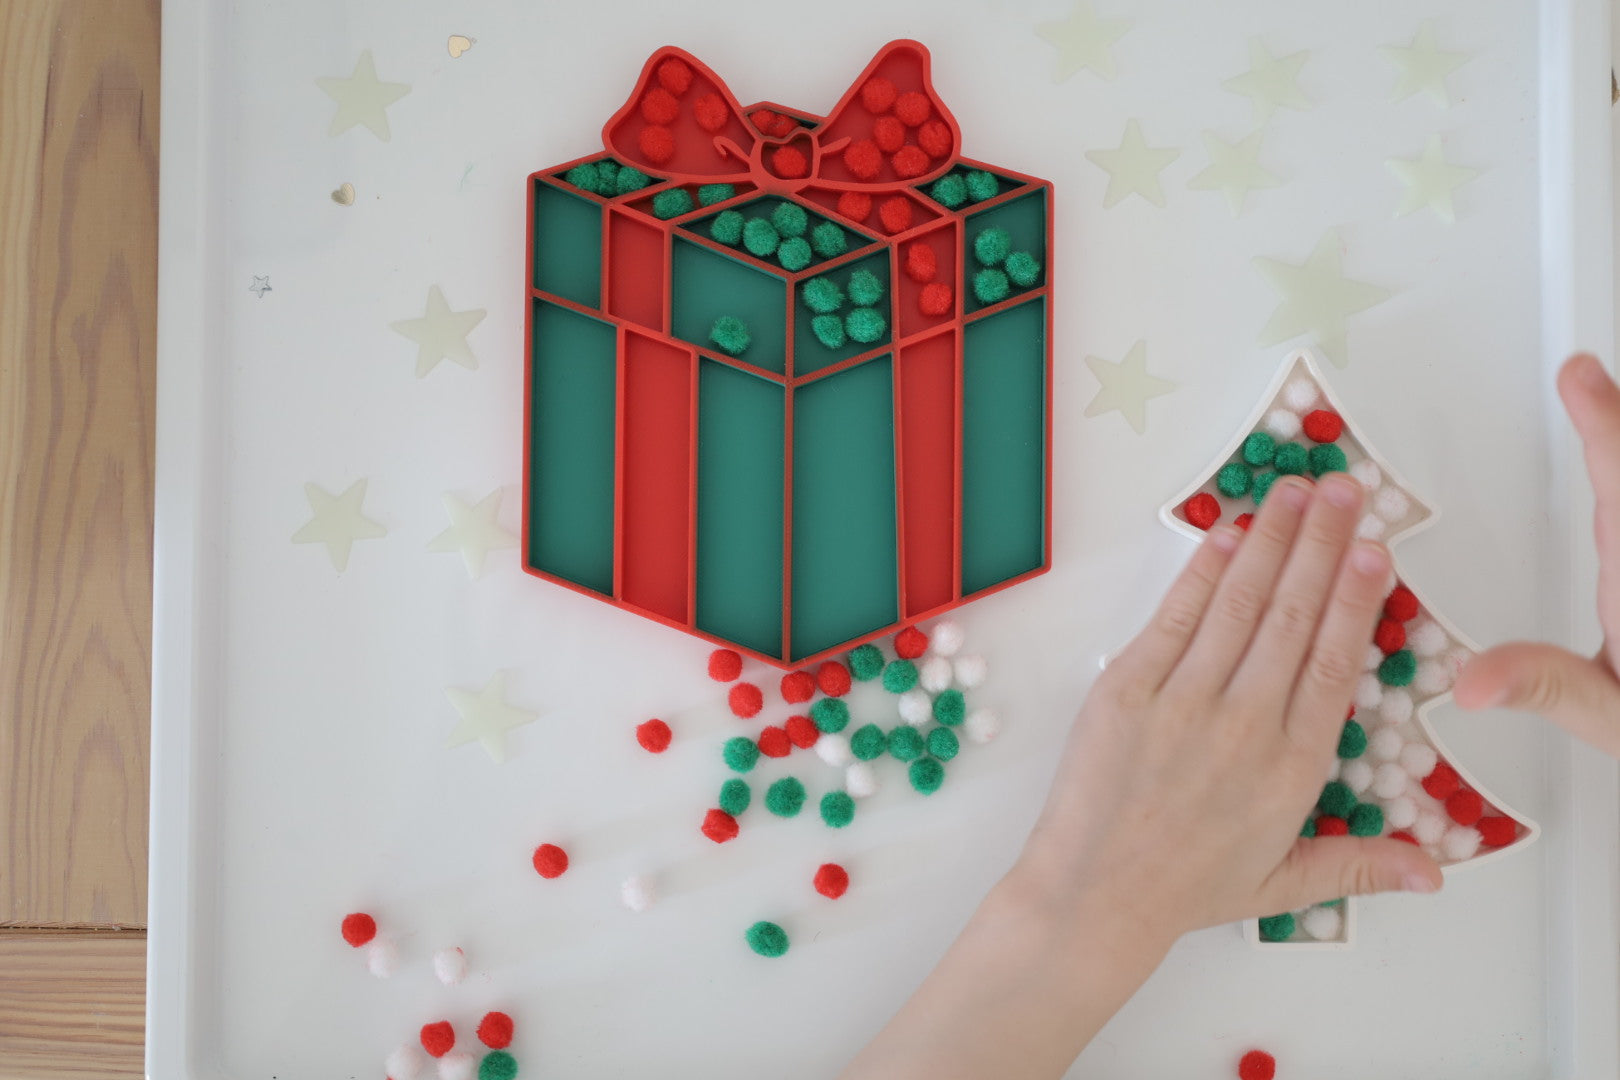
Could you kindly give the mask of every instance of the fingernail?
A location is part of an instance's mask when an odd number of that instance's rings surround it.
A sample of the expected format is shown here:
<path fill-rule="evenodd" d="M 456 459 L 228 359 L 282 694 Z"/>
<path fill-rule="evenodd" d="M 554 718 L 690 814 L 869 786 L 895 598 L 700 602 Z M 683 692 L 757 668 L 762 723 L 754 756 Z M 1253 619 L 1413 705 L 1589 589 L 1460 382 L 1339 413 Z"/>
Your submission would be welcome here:
<path fill-rule="evenodd" d="M 1405 876 L 1403 880 L 1403 888 L 1408 892 L 1428 894 L 1437 891 L 1438 887 L 1428 876 L 1414 872 Z"/>
<path fill-rule="evenodd" d="M 1343 509 L 1348 509 L 1357 506 L 1360 500 L 1360 485 L 1348 477 L 1337 474 L 1333 474 L 1323 480 L 1319 487 L 1322 497 L 1333 506 Z"/>
<path fill-rule="evenodd" d="M 1218 526 L 1209 533 L 1207 540 L 1224 553 L 1229 553 L 1237 548 L 1241 533 L 1237 529 L 1224 526 Z"/>
<path fill-rule="evenodd" d="M 1308 504 L 1312 490 L 1300 482 L 1290 479 L 1277 485 L 1281 490 L 1282 497 L 1286 505 L 1292 509 L 1301 510 Z"/>
<path fill-rule="evenodd" d="M 1384 574 L 1388 568 L 1388 557 L 1381 546 L 1365 543 L 1358 543 L 1353 549 L 1351 555 L 1352 566 L 1360 573 L 1371 576 Z"/>
<path fill-rule="evenodd" d="M 1576 358 L 1575 364 L 1577 380 L 1590 389 L 1600 389 L 1609 384 L 1609 377 L 1600 361 L 1594 356 L 1590 354 L 1582 354 Z"/>

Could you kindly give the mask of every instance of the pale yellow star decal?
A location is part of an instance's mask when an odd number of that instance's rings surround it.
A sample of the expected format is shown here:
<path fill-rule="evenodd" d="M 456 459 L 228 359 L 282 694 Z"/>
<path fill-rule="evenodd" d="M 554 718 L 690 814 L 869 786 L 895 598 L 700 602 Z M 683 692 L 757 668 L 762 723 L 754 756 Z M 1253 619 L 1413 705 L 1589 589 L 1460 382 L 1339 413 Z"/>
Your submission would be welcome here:
<path fill-rule="evenodd" d="M 1433 19 L 1422 24 L 1409 46 L 1385 46 L 1379 51 L 1399 69 L 1396 84 L 1391 97 L 1391 102 L 1401 102 L 1419 91 L 1442 108 L 1449 107 L 1450 101 L 1445 78 L 1471 58 L 1466 53 L 1443 51 L 1438 48 Z"/>
<path fill-rule="evenodd" d="M 1148 374 L 1146 367 L 1145 341 L 1138 340 L 1120 362 L 1112 363 L 1095 356 L 1086 356 L 1085 361 L 1100 383 L 1100 389 L 1083 413 L 1087 418 L 1117 411 L 1138 434 L 1144 434 L 1146 423 L 1146 403 L 1152 398 L 1170 393 L 1178 387 L 1175 382 Z"/>
<path fill-rule="evenodd" d="M 1478 175 L 1481 170 L 1449 164 L 1444 160 L 1440 135 L 1431 135 L 1423 155 L 1416 159 L 1389 159 L 1385 165 L 1406 187 L 1395 217 L 1402 217 L 1427 206 L 1446 224 L 1454 223 L 1456 218 L 1453 197 L 1455 189 Z"/>
<path fill-rule="evenodd" d="M 390 141 L 391 133 L 385 109 L 410 91 L 409 84 L 382 82 L 378 80 L 371 52 L 362 51 L 351 74 L 348 78 L 320 77 L 315 80 L 320 89 L 335 101 L 338 107 L 329 126 L 329 136 L 335 136 L 357 125 L 364 125 L 381 141 Z"/>
<path fill-rule="evenodd" d="M 505 674 L 497 671 L 483 689 L 475 693 L 452 687 L 446 689 L 446 694 L 461 719 L 447 740 L 447 748 L 458 747 L 477 740 L 498 765 L 507 759 L 506 733 L 534 721 L 536 714 L 515 708 L 505 702 Z"/>
<path fill-rule="evenodd" d="M 449 359 L 468 369 L 477 369 L 477 360 L 466 340 L 467 336 L 486 316 L 485 309 L 451 310 L 439 286 L 435 284 L 429 288 L 424 315 L 418 318 L 397 321 L 390 324 L 391 329 L 418 344 L 416 374 L 418 378 L 426 377 L 443 359 Z"/>
<path fill-rule="evenodd" d="M 1116 149 L 1087 151 L 1086 157 L 1110 175 L 1103 203 L 1105 209 L 1113 206 L 1133 193 L 1156 206 L 1164 207 L 1166 200 L 1158 174 L 1180 155 L 1180 150 L 1169 148 L 1153 148 L 1146 145 L 1138 120 L 1132 118 L 1127 124 L 1120 146 Z"/>
<path fill-rule="evenodd" d="M 1063 82 L 1082 70 L 1089 69 L 1105 80 L 1112 80 L 1117 72 L 1111 49 L 1113 44 L 1130 29 L 1130 23 L 1122 20 L 1104 20 L 1097 17 L 1089 0 L 1076 0 L 1073 11 L 1065 21 L 1043 23 L 1037 29 L 1037 34 L 1058 50 L 1058 62 L 1054 77 L 1055 82 Z"/>
<path fill-rule="evenodd" d="M 1304 264 L 1295 265 L 1268 258 L 1256 258 L 1253 263 L 1264 278 L 1282 295 L 1278 306 L 1259 336 L 1259 345 L 1270 346 L 1304 335 L 1312 335 L 1325 354 L 1340 368 L 1347 364 L 1347 318 L 1387 299 L 1392 294 L 1386 289 L 1343 276 L 1339 236 L 1335 230 L 1328 230 Z"/>
<path fill-rule="evenodd" d="M 314 483 L 305 483 L 305 495 L 315 516 L 291 537 L 294 543 L 325 543 L 333 567 L 340 572 L 346 569 L 353 544 L 358 540 L 380 538 L 386 535 L 386 528 L 362 515 L 361 509 L 368 481 L 360 478 L 340 495 L 332 495 Z"/>
<path fill-rule="evenodd" d="M 1281 180 L 1261 167 L 1258 159 L 1264 129 L 1258 129 L 1237 144 L 1228 144 L 1210 132 L 1205 132 L 1202 137 L 1211 161 L 1209 166 L 1187 182 L 1188 188 L 1198 190 L 1218 190 L 1224 193 L 1233 217 L 1239 216 L 1248 193 L 1252 190 L 1274 188 L 1281 184 Z"/>
<path fill-rule="evenodd" d="M 451 526 L 428 542 L 428 551 L 437 553 L 459 552 L 470 576 L 475 579 L 481 576 L 489 551 L 515 548 L 518 544 L 517 536 L 501 527 L 498 519 L 502 491 L 498 488 L 474 505 L 470 505 L 450 493 L 443 496 L 443 504 L 451 522 Z"/>
<path fill-rule="evenodd" d="M 1298 86 L 1299 72 L 1310 54 L 1302 51 L 1278 58 L 1273 57 L 1261 39 L 1253 38 L 1248 44 L 1250 71 L 1225 81 L 1222 85 L 1226 90 L 1252 98 L 1257 123 L 1263 124 L 1278 107 L 1303 111 L 1310 109 L 1312 104 Z"/>

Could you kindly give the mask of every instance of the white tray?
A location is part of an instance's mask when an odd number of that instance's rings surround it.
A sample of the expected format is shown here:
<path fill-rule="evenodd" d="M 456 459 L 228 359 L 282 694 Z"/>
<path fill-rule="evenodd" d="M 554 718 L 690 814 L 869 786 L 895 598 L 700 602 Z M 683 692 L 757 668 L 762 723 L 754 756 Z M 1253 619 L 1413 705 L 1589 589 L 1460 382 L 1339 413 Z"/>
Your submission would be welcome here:
<path fill-rule="evenodd" d="M 441 1014 L 462 1032 L 489 1006 L 515 1014 L 524 1076 L 829 1076 L 903 999 L 1013 856 L 1039 805 L 1068 718 L 1105 653 L 1142 620 L 1189 547 L 1154 512 L 1208 463 L 1258 398 L 1286 348 L 1255 344 L 1276 301 L 1250 257 L 1302 261 L 1327 229 L 1342 226 L 1348 274 L 1396 290 L 1393 299 L 1350 320 L 1350 366 L 1328 377 L 1370 439 L 1444 518 L 1399 548 L 1402 571 L 1468 636 L 1595 643 L 1588 501 L 1575 450 L 1550 390 L 1554 366 L 1570 348 L 1612 346 L 1608 8 L 1604 0 L 1375 4 L 1098 2 L 1136 25 L 1115 47 L 1120 77 L 1051 83 L 1055 55 L 1033 32 L 1069 4 L 824 3 L 808 18 L 756 4 L 482 5 L 452 14 L 420 0 L 225 6 L 178 0 L 165 6 L 148 1068 L 154 1078 L 381 1076 L 384 1053 Z M 521 575 L 511 551 L 473 583 L 453 556 L 427 553 L 445 490 L 474 498 L 505 484 L 508 527 L 518 506 L 523 177 L 591 150 L 649 52 L 668 41 L 693 49 L 747 99 L 825 108 L 885 39 L 922 37 L 972 156 L 1056 181 L 1060 271 L 1054 571 L 968 608 L 961 619 L 993 668 L 981 698 L 1006 718 L 1002 740 L 959 758 L 943 791 L 924 802 L 892 775 L 846 836 L 810 820 L 759 825 L 720 849 L 695 832 L 722 776 L 714 747 L 730 725 L 696 641 Z M 1290 1077 L 1609 1077 L 1620 1075 L 1616 770 L 1527 717 L 1432 715 L 1449 749 L 1508 804 L 1543 825 L 1540 844 L 1452 879 L 1439 897 L 1366 900 L 1348 952 L 1254 952 L 1235 926 L 1190 935 L 1074 1067 L 1072 1077 L 1226 1076 L 1249 1045 L 1272 1049 Z M 1263 161 L 1287 181 L 1232 220 L 1219 194 L 1185 188 L 1206 162 L 1200 132 L 1237 140 L 1252 128 L 1249 103 L 1219 87 L 1247 67 L 1247 40 L 1258 33 L 1277 54 L 1310 49 L 1301 84 L 1317 108 L 1271 119 Z M 476 688 L 501 669 L 512 701 L 542 713 L 498 769 L 475 746 L 447 752 L 447 686 Z M 305 481 L 336 491 L 362 476 L 387 539 L 358 544 L 346 574 L 287 538 L 306 520 Z M 1399 191 L 1383 160 L 1418 155 L 1431 132 L 1445 133 L 1448 158 L 1487 169 L 1458 193 L 1458 224 L 1391 216 Z M 456 307 L 489 309 L 471 340 L 481 366 L 414 379 L 412 347 L 387 324 L 416 315 L 434 283 Z M 1128 117 L 1182 156 L 1164 172 L 1169 206 L 1101 206 L 1105 178 L 1083 151 L 1117 146 Z M 1146 438 L 1112 415 L 1082 419 L 1096 386 L 1082 358 L 1120 359 L 1137 339 L 1178 391 L 1150 402 Z M 1394 74 L 1375 48 L 1408 40 L 1433 15 L 1444 45 L 1476 57 L 1451 77 L 1453 108 L 1385 100 Z M 360 128 L 329 140 L 332 105 L 313 80 L 348 73 L 367 48 L 382 79 L 409 83 L 384 144 Z M 379 984 L 336 937 L 340 916 L 372 908 L 403 938 L 405 969 Z M 788 957 L 766 963 L 741 947 L 742 927 L 774 915 L 796 934 Z M 833 856 L 849 864 L 858 886 L 834 905 L 807 892 L 808 869 Z M 453 992 L 432 981 L 426 954 L 448 943 L 467 948 L 475 975 Z M 540 883 L 525 862 L 535 842 L 568 841 L 576 864 L 560 883 Z M 620 877 L 656 868 L 665 899 L 638 917 L 617 904 Z M 636 749 L 629 730 L 650 714 L 675 722 L 683 741 L 658 759 Z M 450 33 L 478 39 L 459 60 L 444 51 Z M 345 180 L 358 189 L 353 207 L 327 198 Z"/>

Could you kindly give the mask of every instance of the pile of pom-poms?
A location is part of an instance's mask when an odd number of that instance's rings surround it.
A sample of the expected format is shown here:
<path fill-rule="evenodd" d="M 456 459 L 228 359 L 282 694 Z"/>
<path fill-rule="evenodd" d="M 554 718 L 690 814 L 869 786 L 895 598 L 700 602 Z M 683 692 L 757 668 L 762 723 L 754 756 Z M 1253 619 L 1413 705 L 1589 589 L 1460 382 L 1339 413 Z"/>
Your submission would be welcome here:
<path fill-rule="evenodd" d="M 375 918 L 368 913 L 358 912 L 346 915 L 342 920 L 340 929 L 342 938 L 351 948 L 362 950 L 365 956 L 368 970 L 376 977 L 386 979 L 393 976 L 398 966 L 399 955 L 397 946 L 392 939 L 380 936 Z"/>
<path fill-rule="evenodd" d="M 1042 271 L 1041 260 L 1027 250 L 1013 250 L 1011 234 L 1003 228 L 992 226 L 977 231 L 972 241 L 973 256 L 980 268 L 973 277 L 973 288 L 976 299 L 983 305 L 992 305 L 1007 299 L 1014 291 L 1032 288 L 1039 283 Z"/>
<path fill-rule="evenodd" d="M 707 233 L 710 238 L 729 247 L 739 247 L 760 260 L 773 258 L 790 273 L 804 270 L 818 259 L 829 259 L 845 253 L 849 246 L 848 233 L 835 222 L 810 212 L 796 202 L 776 199 L 723 210 L 707 222 Z"/>
<path fill-rule="evenodd" d="M 840 349 L 850 342 L 865 346 L 875 345 L 885 337 L 888 327 L 883 309 L 878 306 L 886 291 L 886 281 L 865 267 L 856 267 L 840 282 L 830 275 L 822 275 L 805 281 L 799 288 L 800 301 L 813 314 L 810 322 L 812 333 L 821 345 L 830 350 Z M 845 314 L 846 303 L 850 310 Z"/>
<path fill-rule="evenodd" d="M 632 167 L 624 166 L 609 157 L 595 161 L 575 165 L 563 174 L 563 179 L 577 189 L 609 199 L 630 194 L 639 191 L 653 183 L 653 179 Z"/>
<path fill-rule="evenodd" d="M 920 178 L 936 167 L 935 162 L 952 155 L 955 139 L 950 126 L 940 117 L 928 95 L 919 90 L 904 90 L 885 77 L 874 75 L 861 85 L 859 99 L 865 111 L 873 117 L 868 136 L 853 138 L 840 154 L 843 166 L 854 179 L 870 182 L 879 179 L 886 163 L 894 178 L 904 181 Z M 862 222 L 865 216 L 849 215 Z"/>
<path fill-rule="evenodd" d="M 422 1025 L 415 1043 L 403 1044 L 386 1058 L 385 1067 L 388 1080 L 416 1080 L 423 1072 L 429 1058 L 437 1062 L 436 1072 L 440 1080 L 514 1080 L 518 1075 L 518 1063 L 508 1049 L 514 1037 L 514 1022 L 507 1013 L 493 1011 L 486 1014 L 476 1027 L 476 1034 L 485 1049 L 477 1053 L 458 1049 L 455 1028 L 449 1021 L 441 1020 Z"/>

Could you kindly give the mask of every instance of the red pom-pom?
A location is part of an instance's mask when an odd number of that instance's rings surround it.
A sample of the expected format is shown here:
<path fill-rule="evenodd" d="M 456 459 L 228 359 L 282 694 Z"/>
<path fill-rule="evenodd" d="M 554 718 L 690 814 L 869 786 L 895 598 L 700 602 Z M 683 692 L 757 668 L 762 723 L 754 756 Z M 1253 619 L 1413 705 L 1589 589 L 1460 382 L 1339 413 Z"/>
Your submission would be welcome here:
<path fill-rule="evenodd" d="M 1343 430 L 1343 419 L 1336 413 L 1329 410 L 1316 410 L 1307 414 L 1302 421 L 1302 429 L 1306 436 L 1318 443 L 1331 443 L 1338 440 Z"/>
<path fill-rule="evenodd" d="M 945 157 L 950 153 L 952 145 L 952 136 L 949 126 L 938 120 L 929 120 L 922 124 L 917 133 L 917 145 L 931 158 Z"/>
<path fill-rule="evenodd" d="M 644 722 L 636 727 L 636 738 L 641 747 L 651 753 L 657 754 L 667 750 L 672 740 L 672 732 L 667 723 L 660 719 L 653 718 Z"/>
<path fill-rule="evenodd" d="M 891 165 L 897 177 L 904 179 L 916 178 L 927 172 L 930 166 L 930 159 L 918 146 L 908 145 L 895 152 L 891 158 Z"/>
<path fill-rule="evenodd" d="M 784 113 L 776 113 L 766 134 L 779 137 L 787 135 L 800 125 L 794 118 Z"/>
<path fill-rule="evenodd" d="M 749 719 L 759 714 L 763 707 L 763 695 L 759 687 L 751 683 L 740 683 L 732 687 L 728 695 L 728 704 L 734 715 L 743 719 Z"/>
<path fill-rule="evenodd" d="M 723 843 L 736 837 L 739 832 L 738 824 L 732 815 L 718 808 L 708 810 L 701 828 L 703 834 L 716 843 Z"/>
<path fill-rule="evenodd" d="M 847 871 L 840 865 L 833 863 L 826 863 L 819 867 L 814 877 L 814 886 L 817 892 L 829 898 L 836 899 L 842 896 L 848 888 L 849 880 Z"/>
<path fill-rule="evenodd" d="M 1444 762 L 1438 762 L 1434 769 L 1421 783 L 1426 793 L 1436 800 L 1446 801 L 1461 788 L 1461 780 L 1455 770 Z"/>
<path fill-rule="evenodd" d="M 1480 820 L 1484 811 L 1484 801 L 1478 793 L 1466 788 L 1453 792 L 1445 801 L 1446 812 L 1459 825 L 1472 826 Z"/>
<path fill-rule="evenodd" d="M 901 659 L 912 660 L 920 658 L 926 651 L 929 639 L 926 634 L 915 626 L 908 626 L 899 631 L 894 638 L 894 646 L 897 654 Z"/>
<path fill-rule="evenodd" d="M 673 134 L 668 128 L 657 125 L 648 125 L 642 129 L 638 138 L 638 144 L 642 153 L 647 160 L 655 165 L 663 165 L 673 157 L 675 150 L 675 142 Z"/>
<path fill-rule="evenodd" d="M 653 87 L 647 91 L 641 102 L 640 111 L 645 120 L 650 124 L 667 125 L 673 122 L 679 115 L 679 103 L 672 93 L 661 87 Z"/>
<path fill-rule="evenodd" d="M 778 176 L 789 179 L 798 179 L 809 174 L 809 160 L 799 147 L 789 145 L 778 148 L 771 157 L 771 165 L 773 172 Z"/>
<path fill-rule="evenodd" d="M 894 105 L 894 113 L 907 127 L 915 127 L 929 119 L 932 113 L 932 106 L 927 96 L 917 91 L 909 91 L 896 98 Z"/>
<path fill-rule="evenodd" d="M 711 92 L 700 97 L 693 103 L 694 118 L 700 127 L 707 132 L 714 133 L 725 127 L 730 117 L 730 111 L 725 101 L 719 94 Z"/>
<path fill-rule="evenodd" d="M 511 1017 L 503 1012 L 491 1011 L 484 1016 L 477 1027 L 477 1037 L 487 1046 L 492 1049 L 504 1049 L 511 1044 L 514 1033 L 514 1023 Z"/>
<path fill-rule="evenodd" d="M 912 203 L 906 197 L 897 195 L 887 199 L 879 205 L 879 216 L 881 224 L 886 232 L 897 233 L 909 228 L 912 223 L 913 210 Z"/>
<path fill-rule="evenodd" d="M 822 663 L 817 670 L 817 684 L 821 691 L 829 697 L 840 697 L 849 692 L 851 685 L 851 676 L 845 665 L 838 661 L 830 660 Z"/>
<path fill-rule="evenodd" d="M 1410 833 L 1404 830 L 1400 830 L 1390 833 L 1388 838 L 1408 843 L 1414 846 L 1421 846 L 1416 838 Z"/>
<path fill-rule="evenodd" d="M 916 240 L 906 246 L 905 273 L 913 280 L 920 283 L 927 283 L 933 281 L 937 272 L 937 256 L 933 248 L 926 240 Z"/>
<path fill-rule="evenodd" d="M 1183 511 L 1187 521 L 1198 529 L 1208 531 L 1221 517 L 1221 509 L 1219 503 L 1214 496 L 1208 493 L 1200 493 L 1190 498 L 1184 505 Z"/>
<path fill-rule="evenodd" d="M 761 753 L 768 757 L 777 758 L 787 757 L 790 752 L 791 745 L 789 737 L 784 728 L 773 725 L 763 728 L 757 739 L 758 747 Z"/>
<path fill-rule="evenodd" d="M 445 1020 L 425 1025 L 420 1029 L 420 1041 L 423 1048 L 433 1058 L 441 1058 L 455 1046 L 455 1034 L 452 1025 Z"/>
<path fill-rule="evenodd" d="M 1406 631 L 1403 623 L 1388 618 L 1380 620 L 1374 635 L 1374 644 L 1386 655 L 1393 653 L 1404 647 L 1406 640 Z"/>
<path fill-rule="evenodd" d="M 870 196 L 862 192 L 854 191 L 846 191 L 840 197 L 838 203 L 838 212 L 843 216 L 858 223 L 864 223 L 870 216 L 872 208 L 872 201 Z"/>
<path fill-rule="evenodd" d="M 804 671 L 795 671 L 783 676 L 780 685 L 780 692 L 784 701 L 790 704 L 797 704 L 809 701 L 814 693 L 816 685 L 814 676 Z"/>
<path fill-rule="evenodd" d="M 567 870 L 569 863 L 568 855 L 561 847 L 547 842 L 537 847 L 533 854 L 533 867 L 540 876 L 547 879 L 554 879 L 560 876 Z"/>
<path fill-rule="evenodd" d="M 778 114 L 771 110 L 761 108 L 749 114 L 749 120 L 761 133 L 768 134 L 772 133 L 778 121 Z"/>
<path fill-rule="evenodd" d="M 802 715 L 795 715 L 786 721 L 785 728 L 788 738 L 793 745 L 802 749 L 809 748 L 815 744 L 819 737 L 820 731 L 810 717 Z"/>
<path fill-rule="evenodd" d="M 711 653 L 708 662 L 708 674 L 714 681 L 731 682 L 740 677 L 742 666 L 742 657 L 736 652 L 729 649 L 717 649 Z"/>
<path fill-rule="evenodd" d="M 845 151 L 843 157 L 844 164 L 851 174 L 862 180 L 871 180 L 876 178 L 881 170 L 883 161 L 881 152 L 872 140 L 861 140 L 851 144 Z"/>
<path fill-rule="evenodd" d="M 906 128 L 895 116 L 881 116 L 874 122 L 872 133 L 873 139 L 880 150 L 886 153 L 894 153 L 906 144 Z"/>
<path fill-rule="evenodd" d="M 954 292 L 951 286 L 943 282 L 931 282 L 923 287 L 919 294 L 918 307 L 923 314 L 932 317 L 941 317 L 950 313 L 954 305 Z"/>
<path fill-rule="evenodd" d="M 875 76 L 862 85 L 860 94 L 863 105 L 874 114 L 883 114 L 894 106 L 898 93 L 893 83 L 885 78 Z"/>
<path fill-rule="evenodd" d="M 358 948 L 367 944 L 375 938 L 377 930 L 374 918 L 366 913 L 352 913 L 344 917 L 341 924 L 342 937 L 351 947 Z"/>
<path fill-rule="evenodd" d="M 1349 830 L 1347 821 L 1343 818 L 1330 815 L 1323 815 L 1315 819 L 1316 836 L 1341 836 L 1348 835 Z"/>
<path fill-rule="evenodd" d="M 1410 589 L 1402 585 L 1398 585 L 1390 593 L 1384 605 L 1384 614 L 1388 618 L 1403 622 L 1411 620 L 1418 614 L 1419 606 L 1417 599 Z"/>
<path fill-rule="evenodd" d="M 1272 1055 L 1262 1050 L 1251 1050 L 1243 1055 L 1239 1062 L 1238 1071 L 1239 1080 L 1274 1080 L 1276 1063 Z"/>
<path fill-rule="evenodd" d="M 663 88 L 677 97 L 683 96 L 690 87 L 693 79 L 691 67 L 678 57 L 670 57 L 661 63 L 657 72 L 658 81 Z"/>
<path fill-rule="evenodd" d="M 1235 518 L 1233 524 L 1240 529 L 1246 532 L 1250 529 L 1253 521 L 1253 514 L 1246 512 Z"/>
<path fill-rule="evenodd" d="M 1499 815 L 1489 815 L 1480 817 L 1475 826 L 1480 833 L 1484 847 L 1495 848 L 1504 847 L 1512 843 L 1517 837 L 1517 828 L 1513 819 Z"/>

